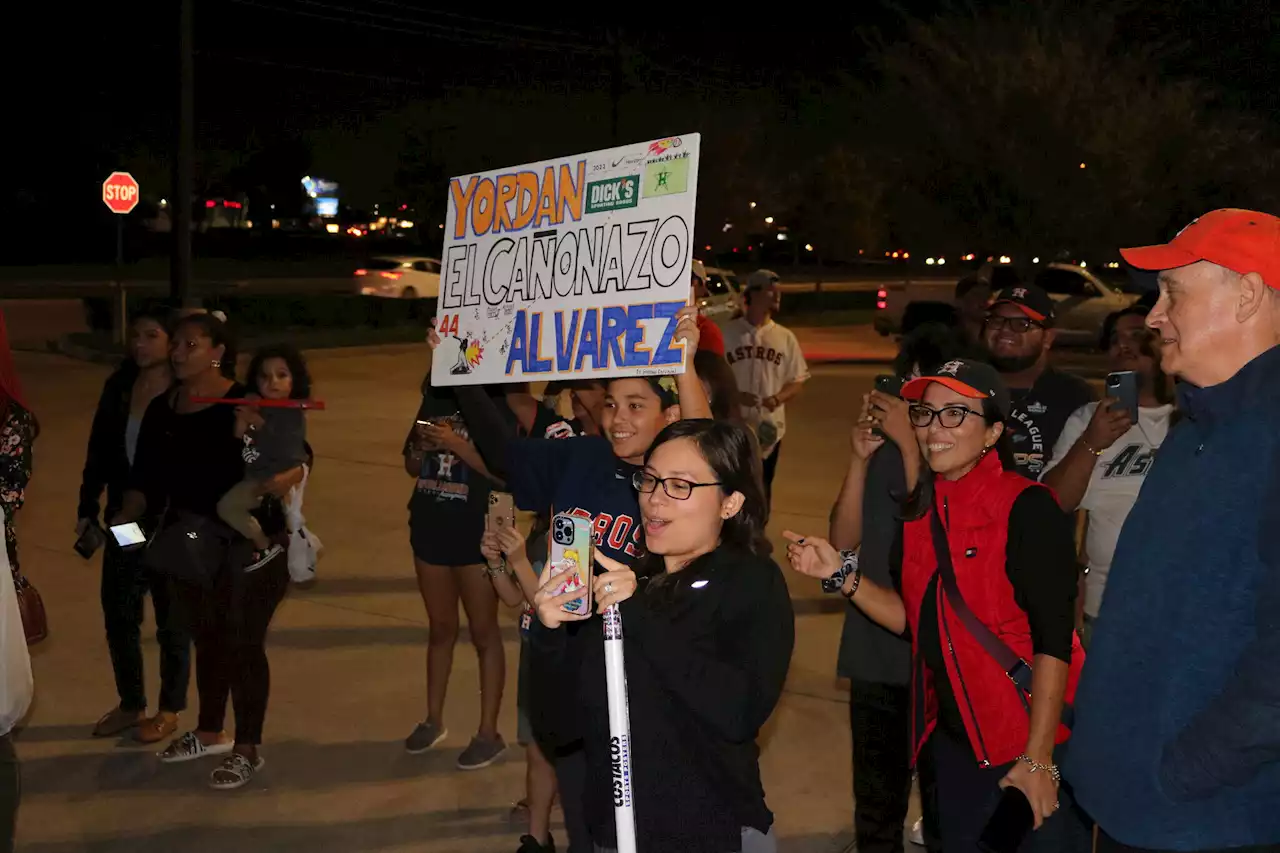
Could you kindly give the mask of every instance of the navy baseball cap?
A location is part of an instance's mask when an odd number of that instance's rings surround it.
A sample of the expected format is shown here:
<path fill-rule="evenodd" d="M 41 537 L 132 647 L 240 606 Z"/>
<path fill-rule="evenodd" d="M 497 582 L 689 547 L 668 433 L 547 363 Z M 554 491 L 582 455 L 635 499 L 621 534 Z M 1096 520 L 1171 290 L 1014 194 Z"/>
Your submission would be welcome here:
<path fill-rule="evenodd" d="M 1001 304 L 1011 304 L 1017 306 L 1028 318 L 1045 325 L 1052 325 L 1056 315 L 1056 304 L 1050 295 L 1037 285 L 1020 283 L 1002 288 L 991 302 L 992 307 Z"/>
<path fill-rule="evenodd" d="M 901 393 L 903 399 L 917 401 L 922 399 L 929 385 L 935 383 L 940 384 L 966 397 L 974 399 L 992 399 L 1002 417 L 1008 417 L 1011 407 L 1011 396 L 1007 386 L 994 367 L 983 362 L 971 359 L 953 359 L 927 374 L 912 380 L 903 386 Z"/>

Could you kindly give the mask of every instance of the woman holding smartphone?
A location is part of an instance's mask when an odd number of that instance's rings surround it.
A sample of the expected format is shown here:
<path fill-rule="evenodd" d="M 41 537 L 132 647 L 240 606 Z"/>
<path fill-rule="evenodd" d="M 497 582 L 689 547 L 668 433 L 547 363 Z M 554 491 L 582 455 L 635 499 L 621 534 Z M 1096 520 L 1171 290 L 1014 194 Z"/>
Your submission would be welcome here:
<path fill-rule="evenodd" d="M 760 778 L 756 737 L 781 697 L 794 643 L 794 618 L 785 579 L 769 554 L 763 531 L 767 516 L 755 442 L 747 427 L 731 422 L 685 419 L 662 430 L 632 480 L 639 494 L 647 554 L 632 569 L 598 551 L 595 559 L 606 571 L 593 580 L 597 612 L 618 603 L 623 625 L 637 840 L 639 851 L 772 853 L 777 848 Z M 543 633 L 562 638 L 567 626 L 577 623 L 585 639 L 578 668 L 587 770 L 586 813 L 597 852 L 616 850 L 609 720 L 601 620 L 562 609 L 579 593 L 557 595 L 558 581 L 545 575 L 535 601 Z"/>
<path fill-rule="evenodd" d="M 190 670 L 190 638 L 181 623 L 171 617 L 170 585 L 164 577 L 144 566 L 139 551 L 125 551 L 107 534 L 104 551 L 100 598 L 119 703 L 99 719 L 92 733 L 96 737 L 111 737 L 136 727 L 134 738 L 143 743 L 156 743 L 176 730 L 178 714 L 185 710 Z M 83 471 L 78 511 L 77 534 L 82 536 L 100 523 L 100 497 L 106 491 L 105 519 L 113 518 L 121 507 L 137 451 L 138 439 L 144 416 L 152 401 L 170 389 L 174 381 L 170 352 L 173 317 L 169 311 L 142 310 L 134 315 L 130 328 L 130 357 L 106 380 L 93 421 Z M 151 594 L 160 651 L 160 687 L 157 713 L 148 717 L 141 638 L 144 599 Z"/>
<path fill-rule="evenodd" d="M 144 522 L 152 540 L 145 557 L 167 577 L 197 651 L 196 673 L 200 707 L 196 728 L 174 739 L 158 756 L 163 763 L 179 763 L 223 755 L 221 763 L 209 773 L 209 786 L 217 790 L 233 790 L 248 784 L 265 763 L 260 753 L 271 679 L 264 642 L 271 620 L 289 585 L 288 567 L 283 554 L 250 574 L 243 571 L 246 542 L 218 519 L 217 504 L 225 492 L 244 478 L 243 442 L 235 436 L 236 411 L 231 405 L 196 402 L 198 398 L 240 399 L 246 388 L 235 380 L 235 341 L 218 315 L 199 313 L 182 318 L 174 329 L 171 359 L 176 380 L 174 388 L 152 400 L 141 423 L 129 490 L 124 493 L 122 510 L 110 523 Z M 155 549 L 164 538 L 182 538 L 182 526 L 194 520 L 211 533 L 198 548 L 208 548 L 207 559 L 215 563 L 209 576 L 196 580 L 186 574 L 195 564 L 188 551 L 163 564 Z M 301 481 L 301 470 L 280 475 L 269 481 L 267 491 L 278 499 Z M 264 505 L 263 523 L 270 535 L 282 532 L 285 522 L 277 500 Z M 228 701 L 235 694 L 235 739 L 223 729 Z M 225 548 L 210 543 L 226 531 Z M 176 717 L 164 727 L 176 731 Z"/>
<path fill-rule="evenodd" d="M 486 463 L 507 485 L 519 508 L 536 512 L 568 512 L 593 521 L 595 548 L 625 565 L 636 561 L 643 552 L 637 495 L 631 481 L 660 430 L 683 417 L 709 418 L 712 414 L 703 386 L 692 366 L 699 339 L 694 308 L 686 307 L 678 314 L 674 339 L 683 342 L 686 370 L 678 376 L 612 379 L 607 382 L 600 436 L 585 435 L 567 441 L 518 437 L 487 393 L 477 387 L 458 387 L 458 399 Z M 529 702 L 530 721 L 537 740 L 553 751 L 560 796 L 570 840 L 570 853 L 589 853 L 591 848 L 582 810 L 585 794 L 585 762 L 582 750 L 582 730 L 577 719 L 577 664 L 562 666 L 560 660 L 578 661 L 583 649 L 576 624 L 550 637 L 535 622 L 529 636 L 532 675 Z M 433 348 L 440 343 L 434 328 L 428 338 Z M 549 642 L 549 655 L 541 650 Z"/>
<path fill-rule="evenodd" d="M 916 754 L 929 749 L 935 765 L 941 840 L 945 851 L 973 851 L 996 814 L 991 831 L 1004 833 L 1010 849 L 1025 849 L 1018 832 L 1036 830 L 1028 842 L 1031 850 L 1087 850 L 1088 834 L 1059 783 L 1058 762 L 1071 731 L 1062 723 L 1064 706 L 1073 697 L 1084 655 L 1073 629 L 1077 571 L 1071 525 L 1049 490 L 1015 473 L 1004 423 L 1010 408 L 1010 394 L 993 367 L 956 358 L 905 385 L 901 395 L 912 403 L 909 413 L 921 453 L 931 472 L 907 501 L 894 585 L 888 588 L 861 575 L 851 552 L 838 552 L 824 540 L 787 533 L 791 566 L 806 575 L 826 579 L 850 568 L 841 591 L 858 608 L 893 633 L 911 632 L 913 655 L 913 743 Z M 875 418 L 865 418 L 859 442 L 878 446 Z M 997 656 L 1002 648 L 1019 662 L 1009 675 Z M 1014 804 L 997 812 L 1003 796 Z"/>
<path fill-rule="evenodd" d="M 405 472 L 416 481 L 409 505 L 410 537 L 419 589 L 428 616 L 429 628 L 427 663 L 427 714 L 404 742 L 409 754 L 420 754 L 437 746 L 449 735 L 444 723 L 444 707 L 459 628 L 459 603 L 465 611 L 471 640 L 479 662 L 481 705 L 478 729 L 455 763 L 459 770 L 477 770 L 491 765 L 507 749 L 497 727 L 505 680 L 505 657 L 497 615 L 497 597 L 487 575 L 480 547 L 492 482 L 490 474 L 470 438 L 466 420 L 461 416 L 453 390 L 431 388 L 429 374 L 423 383 L 423 400 L 404 446 Z"/>

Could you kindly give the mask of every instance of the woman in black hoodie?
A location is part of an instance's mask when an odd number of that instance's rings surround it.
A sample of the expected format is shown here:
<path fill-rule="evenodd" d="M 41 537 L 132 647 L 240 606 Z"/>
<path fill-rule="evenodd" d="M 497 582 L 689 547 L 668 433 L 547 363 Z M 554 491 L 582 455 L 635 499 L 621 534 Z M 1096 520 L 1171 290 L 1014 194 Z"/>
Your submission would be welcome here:
<path fill-rule="evenodd" d="M 668 426 L 657 437 L 632 481 L 638 491 L 647 553 L 633 570 L 597 552 L 596 559 L 606 571 L 592 583 L 599 613 L 618 603 L 623 629 L 630 716 L 630 751 L 638 851 L 692 853 L 774 853 L 777 847 L 760 777 L 756 737 L 781 697 L 794 643 L 794 614 L 782 572 L 769 556 L 763 532 L 767 516 L 757 446 L 750 431 L 739 423 L 685 419 Z M 617 848 L 603 636 L 597 629 L 583 647 L 579 691 L 588 773 L 585 808 L 597 851 Z M 590 618 L 561 610 L 576 593 L 556 596 L 557 579 L 547 582 L 535 597 L 540 623 L 554 632 L 566 622 Z"/>
<path fill-rule="evenodd" d="M 135 727 L 137 741 L 154 744 L 176 730 L 178 714 L 185 709 L 189 678 L 189 638 L 177 621 L 170 618 L 170 595 L 166 579 L 143 567 L 139 551 L 125 552 L 107 535 L 101 584 L 101 603 L 119 703 L 100 718 L 92 733 L 98 737 L 115 736 Z M 171 387 L 170 340 L 173 318 L 167 311 L 142 310 L 131 318 L 129 356 L 106 381 L 92 425 L 80 490 L 77 535 L 118 514 L 128 482 L 143 416 L 151 402 Z M 148 718 L 140 629 L 143 619 L 143 600 L 149 591 L 152 597 L 160 654 L 161 684 L 157 714 Z M 104 489 L 107 495 L 106 512 L 101 514 L 99 502 Z"/>

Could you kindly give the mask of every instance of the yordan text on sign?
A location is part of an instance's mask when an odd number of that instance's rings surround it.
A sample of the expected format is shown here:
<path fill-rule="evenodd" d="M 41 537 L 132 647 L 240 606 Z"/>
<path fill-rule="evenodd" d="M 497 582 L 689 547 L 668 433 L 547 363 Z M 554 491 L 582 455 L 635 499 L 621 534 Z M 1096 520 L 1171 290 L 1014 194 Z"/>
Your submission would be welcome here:
<path fill-rule="evenodd" d="M 139 201 L 139 184 L 133 176 L 126 172 L 114 172 L 103 182 L 102 193 L 103 201 L 114 214 L 127 214 L 132 211 Z"/>
<path fill-rule="evenodd" d="M 673 339 L 676 314 L 689 298 L 699 141 L 699 135 L 691 134 L 456 178 L 450 182 L 437 325 L 442 342 L 433 361 L 433 383 L 440 385 L 497 383 L 522 378 L 546 380 L 665 374 L 682 371 L 683 350 Z"/>

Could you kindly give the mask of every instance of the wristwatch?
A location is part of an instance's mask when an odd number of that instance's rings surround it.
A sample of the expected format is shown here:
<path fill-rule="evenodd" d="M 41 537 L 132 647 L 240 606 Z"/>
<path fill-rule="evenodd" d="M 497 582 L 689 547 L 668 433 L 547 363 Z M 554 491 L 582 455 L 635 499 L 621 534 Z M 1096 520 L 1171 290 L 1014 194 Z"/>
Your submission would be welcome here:
<path fill-rule="evenodd" d="M 850 550 L 840 551 L 842 562 L 840 569 L 833 575 L 821 581 L 823 592 L 828 593 L 835 593 L 841 590 L 846 579 L 858 570 L 858 555 L 856 551 Z"/>

